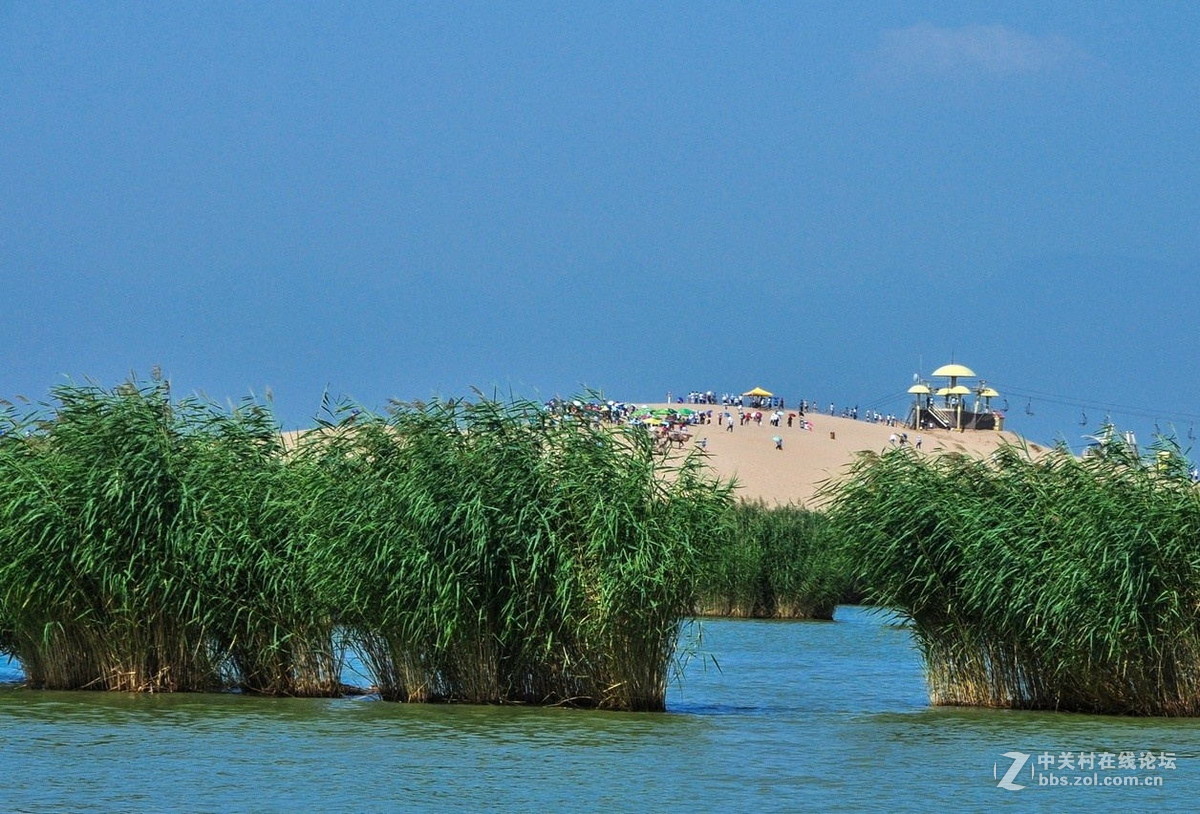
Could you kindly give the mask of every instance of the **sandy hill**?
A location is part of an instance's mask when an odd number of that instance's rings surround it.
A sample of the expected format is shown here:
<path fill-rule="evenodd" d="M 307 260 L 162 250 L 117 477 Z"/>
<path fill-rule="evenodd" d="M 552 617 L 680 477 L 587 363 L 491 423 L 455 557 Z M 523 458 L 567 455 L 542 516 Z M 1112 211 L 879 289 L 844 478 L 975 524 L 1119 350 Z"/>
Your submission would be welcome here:
<path fill-rule="evenodd" d="M 714 423 L 692 427 L 692 443 L 707 438 L 706 450 L 711 468 L 722 478 L 736 477 L 739 484 L 738 495 L 744 499 L 761 499 L 772 504 L 794 503 L 814 507 L 814 495 L 822 482 L 832 477 L 840 476 L 860 451 L 882 451 L 888 448 L 890 435 L 907 432 L 910 444 L 922 437 L 921 452 L 928 454 L 949 451 L 986 456 L 1003 442 L 1022 444 L 1022 438 L 1010 432 L 978 431 L 957 432 L 932 430 L 916 433 L 901 427 L 811 413 L 805 417 L 814 425 L 811 431 L 801 429 L 798 422 L 791 427 L 786 426 L 786 417 L 779 428 L 769 425 L 769 411 L 764 411 L 762 424 L 749 423 L 739 426 L 735 409 L 733 431 L 716 424 L 716 415 L 722 408 L 713 404 Z M 776 449 L 774 436 L 783 437 L 783 450 Z M 1030 443 L 1030 451 L 1037 453 L 1041 449 Z M 698 409 L 698 405 L 683 405 Z"/>

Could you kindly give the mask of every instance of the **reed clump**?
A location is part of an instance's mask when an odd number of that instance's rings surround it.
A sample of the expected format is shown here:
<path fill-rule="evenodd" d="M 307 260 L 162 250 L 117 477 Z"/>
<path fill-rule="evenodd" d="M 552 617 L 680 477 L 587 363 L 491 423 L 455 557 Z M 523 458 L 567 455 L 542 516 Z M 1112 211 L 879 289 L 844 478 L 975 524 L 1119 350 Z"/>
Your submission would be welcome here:
<path fill-rule="evenodd" d="M 1119 451 L 1079 460 L 1062 449 L 1037 459 L 1010 445 L 984 461 L 956 455 L 927 458 L 902 449 L 862 457 L 833 492 L 831 518 L 869 598 L 908 617 L 926 664 L 932 702 L 939 704 L 1068 710 L 1110 714 L 1193 716 L 1200 714 L 1200 497 L 1177 451 L 1161 450 L 1152 466 Z"/>
<path fill-rule="evenodd" d="M 662 709 L 681 620 L 690 611 L 702 537 L 728 510 L 730 488 L 710 478 L 697 455 L 667 460 L 643 430 L 621 430 L 547 412 L 536 404 L 478 399 L 395 406 L 387 415 L 344 410 L 285 449 L 268 409 L 249 401 L 227 412 L 199 399 L 172 400 L 168 383 L 159 377 L 108 390 L 94 385 L 58 387 L 51 402 L 22 416 L 7 408 L 0 437 L 0 651 L 19 658 L 34 688 L 182 691 L 231 688 L 276 695 L 338 695 L 344 652 L 356 648 L 381 696 L 392 700 L 564 704 L 635 710 Z"/>
<path fill-rule="evenodd" d="M 725 521 L 711 538 L 702 558 L 696 613 L 703 616 L 794 619 L 832 619 L 835 609 L 848 587 L 848 572 L 828 518 L 822 513 L 793 505 L 769 506 L 761 502 L 740 502 L 732 506 Z"/>
<path fill-rule="evenodd" d="M 96 387 L 60 387 L 55 392 L 57 407 L 50 419 L 15 421 L 0 441 L 0 611 L 11 627 L 9 650 L 20 658 L 32 686 L 157 691 L 210 688 L 218 684 L 218 659 L 205 642 L 202 614 L 189 609 L 200 596 L 189 590 L 194 583 L 187 539 L 178 532 L 187 497 L 180 476 L 191 456 L 191 439 L 186 430 L 193 417 L 194 404 L 171 405 L 165 381 L 142 386 L 128 385 L 109 392 Z"/>
<path fill-rule="evenodd" d="M 337 609 L 324 601 L 316 591 L 312 563 L 320 559 L 322 543 L 304 534 L 301 521 L 307 506 L 303 466 L 288 459 L 272 415 L 260 405 L 247 403 L 231 413 L 209 411 L 202 426 L 192 434 L 192 453 L 182 476 L 186 511 L 178 531 L 188 542 L 184 558 L 199 603 L 201 596 L 207 646 L 221 657 L 221 684 L 264 695 L 319 697 L 340 695 L 344 649 L 336 644 Z"/>
<path fill-rule="evenodd" d="M 358 415 L 353 424 L 338 425 L 299 450 L 297 456 L 314 460 L 308 532 L 329 541 L 323 589 L 342 609 L 342 621 L 383 697 L 396 700 L 560 704 L 635 710 L 661 710 L 681 620 L 689 612 L 699 541 L 728 505 L 728 489 L 709 479 L 697 455 L 669 464 L 644 431 L 602 428 L 592 422 L 550 414 L 533 404 L 479 400 L 395 405 L 388 416 Z"/>

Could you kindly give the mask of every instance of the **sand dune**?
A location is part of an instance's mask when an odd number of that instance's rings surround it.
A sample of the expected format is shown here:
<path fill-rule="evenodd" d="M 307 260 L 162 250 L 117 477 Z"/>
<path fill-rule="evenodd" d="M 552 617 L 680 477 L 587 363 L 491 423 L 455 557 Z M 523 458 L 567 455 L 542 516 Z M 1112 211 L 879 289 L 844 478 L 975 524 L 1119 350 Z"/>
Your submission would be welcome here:
<path fill-rule="evenodd" d="M 778 429 L 768 424 L 769 412 L 765 411 L 761 426 L 751 423 L 739 426 L 734 409 L 734 428 L 731 432 L 716 424 L 716 415 L 722 408 L 713 404 L 714 423 L 691 427 L 693 444 L 705 437 L 709 465 L 722 478 L 736 477 L 739 484 L 738 495 L 743 499 L 761 499 L 771 504 L 794 503 L 816 508 L 814 495 L 823 481 L 841 475 L 860 451 L 881 451 L 888 448 L 890 434 L 907 432 L 910 444 L 922 437 L 921 451 L 926 454 L 949 451 L 985 456 L 1003 442 L 1022 444 L 1022 438 L 1010 432 L 978 431 L 957 432 L 930 430 L 919 433 L 900 427 L 811 413 L 805 417 L 814 425 L 812 431 L 786 426 L 786 418 Z M 775 449 L 774 436 L 783 437 L 783 450 Z M 1037 453 L 1040 448 L 1030 444 L 1031 451 Z M 658 409 L 669 405 L 650 405 Z"/>

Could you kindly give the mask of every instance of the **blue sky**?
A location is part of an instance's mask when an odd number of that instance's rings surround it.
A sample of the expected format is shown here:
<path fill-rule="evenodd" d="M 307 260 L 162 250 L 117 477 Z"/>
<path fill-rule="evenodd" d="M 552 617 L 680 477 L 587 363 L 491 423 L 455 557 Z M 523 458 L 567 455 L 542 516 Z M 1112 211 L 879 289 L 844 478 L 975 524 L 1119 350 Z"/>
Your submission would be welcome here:
<path fill-rule="evenodd" d="M 40 397 L 69 377 L 113 384 L 159 365 L 180 392 L 198 390 L 220 400 L 269 391 L 283 425 L 309 424 L 326 389 L 381 408 L 387 400 L 466 395 L 472 387 L 544 398 L 595 387 L 614 398 L 645 401 L 692 389 L 741 390 L 760 384 L 787 397 L 902 411 L 912 377 L 953 359 L 971 366 L 1009 399 L 1011 427 L 1036 440 L 1077 439 L 1106 415 L 1144 436 L 1173 426 L 1184 440 L 1200 420 L 1195 324 L 1200 265 L 1200 5 L 1181 3 L 644 3 L 518 4 L 110 3 L 0 4 L 0 274 L 5 300 L 0 394 Z"/>

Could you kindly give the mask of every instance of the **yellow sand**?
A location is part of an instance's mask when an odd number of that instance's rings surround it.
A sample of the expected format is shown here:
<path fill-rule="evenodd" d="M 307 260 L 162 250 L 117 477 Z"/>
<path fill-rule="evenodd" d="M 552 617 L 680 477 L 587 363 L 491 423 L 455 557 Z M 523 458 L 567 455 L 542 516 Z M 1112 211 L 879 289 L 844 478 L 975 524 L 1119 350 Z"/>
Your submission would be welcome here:
<path fill-rule="evenodd" d="M 918 433 L 899 425 L 894 427 L 857 420 L 810 413 L 805 418 L 813 424 L 812 431 L 801 429 L 798 418 L 792 427 L 786 426 L 786 412 L 779 428 L 769 425 L 770 411 L 764 409 L 761 427 L 753 422 L 738 425 L 736 408 L 729 408 L 733 414 L 734 428 L 731 433 L 716 423 L 717 414 L 724 409 L 719 405 L 672 405 L 713 411 L 713 423 L 690 427 L 693 445 L 705 437 L 709 465 L 722 478 L 736 477 L 739 484 L 738 495 L 743 499 L 761 499 L 771 504 L 797 503 L 815 508 L 814 495 L 822 482 L 842 473 L 860 451 L 882 451 L 889 447 L 889 436 L 907 433 L 909 444 L 914 444 L 919 435 L 922 439 L 921 453 L 955 451 L 983 457 L 989 454 L 1003 441 L 1021 445 L 1020 437 L 1010 432 L 929 430 Z M 783 450 L 775 449 L 774 436 L 783 437 Z M 1032 453 L 1042 451 L 1037 446 L 1029 445 Z M 652 408 L 668 407 L 656 403 Z"/>

